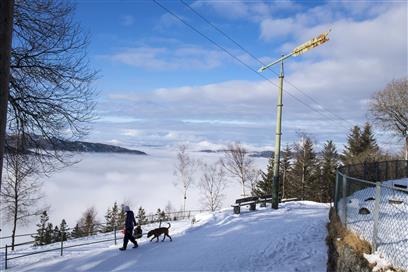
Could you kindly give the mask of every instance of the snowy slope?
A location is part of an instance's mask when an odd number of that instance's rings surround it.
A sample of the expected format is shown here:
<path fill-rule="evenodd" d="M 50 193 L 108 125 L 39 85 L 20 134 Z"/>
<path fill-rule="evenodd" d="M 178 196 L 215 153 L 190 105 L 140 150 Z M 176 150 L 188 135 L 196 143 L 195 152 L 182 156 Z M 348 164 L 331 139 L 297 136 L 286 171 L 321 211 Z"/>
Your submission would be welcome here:
<path fill-rule="evenodd" d="M 56 252 L 46 253 L 25 258 L 14 260 L 9 263 L 10 271 L 162 271 L 312 271 L 326 271 L 327 249 L 325 244 L 326 230 L 326 224 L 328 220 L 328 205 L 305 201 L 282 204 L 279 210 L 275 211 L 269 208 L 261 208 L 254 212 L 244 211 L 239 215 L 233 215 L 231 209 L 211 214 L 201 214 L 196 216 L 197 222 L 193 225 L 188 221 L 173 222 L 169 233 L 173 238 L 173 242 L 168 241 L 156 243 L 149 243 L 144 236 L 139 242 L 139 248 L 121 252 L 110 242 L 83 247 L 73 248 L 61 258 Z"/>

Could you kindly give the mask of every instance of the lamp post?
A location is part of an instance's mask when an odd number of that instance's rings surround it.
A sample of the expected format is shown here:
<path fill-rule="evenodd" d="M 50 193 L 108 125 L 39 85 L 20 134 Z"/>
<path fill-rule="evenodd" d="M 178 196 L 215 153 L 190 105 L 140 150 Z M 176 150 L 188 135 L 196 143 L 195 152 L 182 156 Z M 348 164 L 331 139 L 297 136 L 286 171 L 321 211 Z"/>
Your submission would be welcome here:
<path fill-rule="evenodd" d="M 292 56 L 297 56 L 303 54 L 303 53 L 328 41 L 328 35 L 331 30 L 326 32 L 293 49 L 292 52 L 286 55 L 282 55 L 279 59 L 267 65 L 260 68 L 257 72 L 262 72 L 267 69 L 276 64 L 280 63 L 279 84 L 278 89 L 277 112 L 276 127 L 275 140 L 274 163 L 273 171 L 272 190 L 272 209 L 278 209 L 278 205 L 279 201 L 278 197 L 279 185 L 279 164 L 280 158 L 281 136 L 281 129 L 282 111 L 283 103 L 282 105 L 283 90 L 284 68 L 284 61 Z"/>

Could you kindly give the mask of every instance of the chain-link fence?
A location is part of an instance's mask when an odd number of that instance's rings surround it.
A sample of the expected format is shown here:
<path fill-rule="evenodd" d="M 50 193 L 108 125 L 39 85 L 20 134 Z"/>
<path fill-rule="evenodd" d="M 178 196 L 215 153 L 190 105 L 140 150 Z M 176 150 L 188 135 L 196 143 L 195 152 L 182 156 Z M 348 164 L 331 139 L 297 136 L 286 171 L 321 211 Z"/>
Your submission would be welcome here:
<path fill-rule="evenodd" d="M 408 161 L 390 161 L 388 162 L 382 162 L 368 163 L 338 168 L 336 180 L 335 203 L 336 210 L 343 224 L 350 230 L 356 233 L 362 238 L 371 243 L 373 250 L 380 253 L 395 267 L 404 269 L 408 271 L 408 186 Z"/>

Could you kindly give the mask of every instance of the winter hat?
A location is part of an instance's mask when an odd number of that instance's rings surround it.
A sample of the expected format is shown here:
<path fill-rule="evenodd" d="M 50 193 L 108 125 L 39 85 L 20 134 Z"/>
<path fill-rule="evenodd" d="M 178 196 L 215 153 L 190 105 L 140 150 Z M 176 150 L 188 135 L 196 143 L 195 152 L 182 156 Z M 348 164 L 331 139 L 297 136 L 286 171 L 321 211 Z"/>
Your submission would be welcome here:
<path fill-rule="evenodd" d="M 130 211 L 130 210 L 129 206 L 124 206 L 124 211 L 126 212 Z"/>

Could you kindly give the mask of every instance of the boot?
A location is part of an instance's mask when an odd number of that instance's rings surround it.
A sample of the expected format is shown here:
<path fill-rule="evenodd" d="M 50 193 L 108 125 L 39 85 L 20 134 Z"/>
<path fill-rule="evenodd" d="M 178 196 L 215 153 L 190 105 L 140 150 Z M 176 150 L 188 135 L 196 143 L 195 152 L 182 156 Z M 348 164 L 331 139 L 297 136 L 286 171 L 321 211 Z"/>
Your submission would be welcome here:
<path fill-rule="evenodd" d="M 120 248 L 119 249 L 119 250 L 124 251 L 127 249 L 123 247 L 122 247 Z"/>

